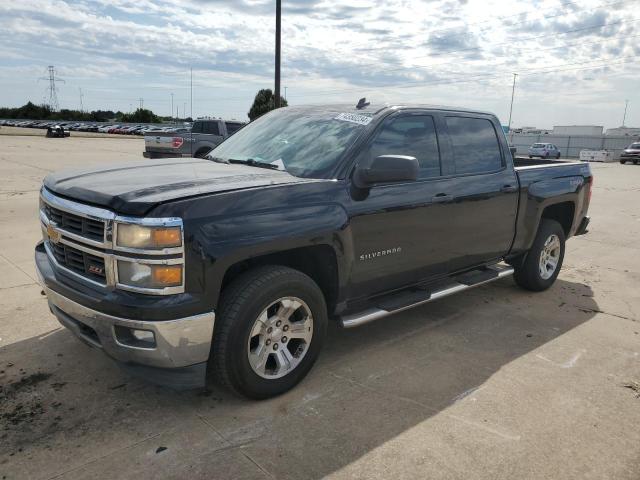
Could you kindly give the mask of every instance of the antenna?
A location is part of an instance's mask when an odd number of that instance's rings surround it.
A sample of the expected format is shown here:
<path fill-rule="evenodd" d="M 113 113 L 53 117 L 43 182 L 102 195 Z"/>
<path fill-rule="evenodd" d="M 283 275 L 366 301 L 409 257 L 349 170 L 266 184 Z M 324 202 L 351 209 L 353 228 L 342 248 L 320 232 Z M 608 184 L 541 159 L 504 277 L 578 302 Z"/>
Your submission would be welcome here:
<path fill-rule="evenodd" d="M 370 102 L 368 102 L 367 103 L 366 98 L 362 97 L 358 102 L 356 106 L 356 109 L 360 110 L 365 108 L 370 105 Z"/>
<path fill-rule="evenodd" d="M 41 77 L 37 80 L 47 80 L 49 83 L 49 103 L 48 101 L 49 108 L 53 111 L 57 111 L 59 108 L 57 93 L 56 82 L 60 82 L 65 83 L 63 79 L 58 78 L 56 75 L 54 66 L 48 66 L 47 69 L 48 76 L 44 77 Z"/>

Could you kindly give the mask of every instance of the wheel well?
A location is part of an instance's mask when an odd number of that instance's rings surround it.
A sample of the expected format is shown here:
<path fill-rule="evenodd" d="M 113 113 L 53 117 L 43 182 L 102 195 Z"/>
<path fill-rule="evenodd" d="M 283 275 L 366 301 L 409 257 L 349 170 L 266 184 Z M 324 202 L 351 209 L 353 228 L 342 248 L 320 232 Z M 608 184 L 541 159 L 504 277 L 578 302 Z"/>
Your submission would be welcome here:
<path fill-rule="evenodd" d="M 315 246 L 304 247 L 282 251 L 252 258 L 234 264 L 227 269 L 223 278 L 221 289 L 223 290 L 237 277 L 255 267 L 266 265 L 280 265 L 295 269 L 304 273 L 315 281 L 323 293 L 327 306 L 328 312 L 332 312 L 337 301 L 338 287 L 338 280 L 337 259 L 334 251 L 329 245 L 319 245 Z"/>
<path fill-rule="evenodd" d="M 573 223 L 575 207 L 573 202 L 565 202 L 556 204 L 546 207 L 543 212 L 541 218 L 545 218 L 555 220 L 562 226 L 566 236 L 568 237 L 571 227 Z"/>
<path fill-rule="evenodd" d="M 201 155 L 202 156 L 203 156 L 209 153 L 212 149 L 212 147 L 201 147 L 195 152 L 194 156 L 197 157 Z"/>

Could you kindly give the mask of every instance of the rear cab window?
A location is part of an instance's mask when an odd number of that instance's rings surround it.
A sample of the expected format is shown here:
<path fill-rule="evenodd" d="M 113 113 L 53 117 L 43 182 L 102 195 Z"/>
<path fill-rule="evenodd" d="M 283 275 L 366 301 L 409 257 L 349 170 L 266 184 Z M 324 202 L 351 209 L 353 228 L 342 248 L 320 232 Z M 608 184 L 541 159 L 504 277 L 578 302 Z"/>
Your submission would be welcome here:
<path fill-rule="evenodd" d="M 207 134 L 216 135 L 220 135 L 219 125 L 217 121 L 209 121 L 207 122 L 203 122 L 202 129 L 202 133 Z"/>
<path fill-rule="evenodd" d="M 505 165 L 499 140 L 493 122 L 486 118 L 459 116 L 446 116 L 445 120 L 452 147 L 455 167 L 455 174 L 477 174 L 494 172 L 502 169 Z"/>
<path fill-rule="evenodd" d="M 236 122 L 225 122 L 226 126 L 227 134 L 231 135 L 241 128 L 242 128 L 244 124 Z"/>

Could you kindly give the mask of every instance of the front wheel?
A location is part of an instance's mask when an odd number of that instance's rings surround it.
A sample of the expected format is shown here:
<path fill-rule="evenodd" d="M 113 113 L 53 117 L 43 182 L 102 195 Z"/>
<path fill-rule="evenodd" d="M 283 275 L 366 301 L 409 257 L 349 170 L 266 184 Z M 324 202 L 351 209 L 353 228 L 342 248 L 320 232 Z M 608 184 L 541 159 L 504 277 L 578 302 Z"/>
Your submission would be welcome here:
<path fill-rule="evenodd" d="M 307 375 L 319 355 L 327 329 L 327 309 L 322 291 L 311 278 L 299 271 L 283 266 L 267 266 L 257 268 L 239 277 L 222 293 L 218 317 L 216 321 L 209 369 L 216 379 L 236 393 L 250 398 L 261 399 L 272 397 L 290 390 Z"/>
<path fill-rule="evenodd" d="M 531 248 L 522 264 L 515 268 L 514 279 L 519 286 L 532 291 L 542 291 L 548 289 L 555 281 L 560 271 L 563 261 L 565 250 L 565 234 L 563 228 L 557 221 L 549 219 L 542 219 L 538 232 Z"/>
<path fill-rule="evenodd" d="M 625 164 L 626 162 L 626 160 L 622 159 L 620 159 L 620 164 Z"/>

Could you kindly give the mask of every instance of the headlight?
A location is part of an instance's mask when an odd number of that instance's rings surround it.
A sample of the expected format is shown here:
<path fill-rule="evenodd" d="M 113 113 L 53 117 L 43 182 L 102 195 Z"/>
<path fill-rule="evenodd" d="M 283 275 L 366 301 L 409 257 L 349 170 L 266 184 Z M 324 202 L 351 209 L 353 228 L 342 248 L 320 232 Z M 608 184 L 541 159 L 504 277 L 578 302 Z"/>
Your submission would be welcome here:
<path fill-rule="evenodd" d="M 172 265 L 156 264 L 148 264 L 118 260 L 117 264 L 118 272 L 118 283 L 132 287 L 158 289 L 181 286 L 183 279 L 183 264 Z"/>
<path fill-rule="evenodd" d="M 117 237 L 116 242 L 117 246 L 122 247 L 140 249 L 159 249 L 175 247 L 180 247 L 182 244 L 182 235 L 180 227 L 153 227 L 134 224 L 117 223 Z"/>

